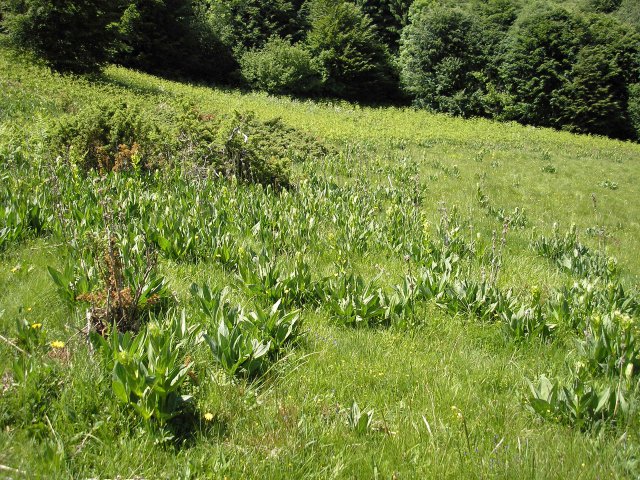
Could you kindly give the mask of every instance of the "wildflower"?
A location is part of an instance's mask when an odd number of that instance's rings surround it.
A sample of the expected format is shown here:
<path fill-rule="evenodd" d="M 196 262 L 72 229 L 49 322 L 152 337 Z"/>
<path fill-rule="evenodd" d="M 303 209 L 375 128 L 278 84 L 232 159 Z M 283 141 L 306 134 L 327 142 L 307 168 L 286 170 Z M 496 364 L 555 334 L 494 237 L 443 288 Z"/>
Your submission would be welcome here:
<path fill-rule="evenodd" d="M 62 349 L 65 347 L 65 343 L 61 341 L 55 340 L 57 341 L 52 341 L 50 344 L 51 347 L 55 349 Z"/>
<path fill-rule="evenodd" d="M 531 293 L 534 298 L 534 299 L 539 300 L 540 298 L 541 292 L 540 288 L 536 285 L 534 285 L 531 289 Z"/>
<path fill-rule="evenodd" d="M 152 337 L 156 337 L 160 335 L 161 333 L 160 327 L 157 322 L 150 322 L 148 325 L 148 331 Z"/>
<path fill-rule="evenodd" d="M 32 311 L 32 307 L 28 307 L 26 310 L 27 312 L 31 312 Z"/>
<path fill-rule="evenodd" d="M 18 265 L 16 266 L 11 269 L 11 273 L 15 273 L 20 269 L 20 265 Z"/>
<path fill-rule="evenodd" d="M 212 421 L 214 417 L 213 414 L 208 412 L 204 414 L 204 419 L 208 422 Z"/>
<path fill-rule="evenodd" d="M 458 407 L 454 406 L 452 406 L 451 409 L 454 416 L 456 418 L 459 420 L 464 420 L 464 417 L 461 411 Z"/>
<path fill-rule="evenodd" d="M 31 329 L 32 329 L 36 330 L 41 328 L 42 327 L 42 323 L 35 323 L 31 324 Z"/>
<path fill-rule="evenodd" d="M 130 362 L 131 358 L 127 351 L 121 351 L 117 353 L 117 358 L 118 362 L 124 365 L 126 365 Z"/>

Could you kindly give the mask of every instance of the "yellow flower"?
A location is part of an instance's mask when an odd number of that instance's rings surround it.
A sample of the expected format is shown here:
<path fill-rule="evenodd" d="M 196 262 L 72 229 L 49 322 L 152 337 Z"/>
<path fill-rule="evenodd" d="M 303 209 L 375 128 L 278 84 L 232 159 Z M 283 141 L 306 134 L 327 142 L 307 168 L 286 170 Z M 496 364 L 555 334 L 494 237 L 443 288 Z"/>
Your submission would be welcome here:
<path fill-rule="evenodd" d="M 451 409 L 454 416 L 456 418 L 461 421 L 464 420 L 464 417 L 461 411 L 458 407 L 454 406 L 452 406 Z"/>
<path fill-rule="evenodd" d="M 18 265 L 16 266 L 11 269 L 11 273 L 15 273 L 20 269 L 20 265 Z"/>
<path fill-rule="evenodd" d="M 61 349 L 65 347 L 65 343 L 61 341 L 52 341 L 50 344 L 51 347 L 55 349 Z"/>
<path fill-rule="evenodd" d="M 28 307 L 26 310 L 27 312 L 31 312 L 32 311 L 32 307 Z"/>
<path fill-rule="evenodd" d="M 204 415 L 204 419 L 209 422 L 213 420 L 214 417 L 212 413 L 205 413 Z"/>
<path fill-rule="evenodd" d="M 31 323 L 31 328 L 35 330 L 38 329 L 39 329 L 43 326 L 42 325 L 41 323 L 33 323 L 32 325 Z"/>

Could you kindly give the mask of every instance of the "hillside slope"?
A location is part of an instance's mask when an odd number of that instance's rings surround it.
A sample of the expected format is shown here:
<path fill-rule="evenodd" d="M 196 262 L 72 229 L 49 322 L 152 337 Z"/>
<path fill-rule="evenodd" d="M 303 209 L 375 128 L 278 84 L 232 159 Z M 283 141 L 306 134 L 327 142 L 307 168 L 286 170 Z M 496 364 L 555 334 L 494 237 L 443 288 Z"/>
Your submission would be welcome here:
<path fill-rule="evenodd" d="M 47 478 L 133 477 L 152 478 L 636 478 L 640 431 L 637 415 L 637 368 L 622 368 L 637 361 L 623 345 L 623 361 L 607 370 L 592 359 L 579 347 L 597 317 L 638 319 L 638 286 L 640 271 L 640 145 L 482 120 L 465 120 L 408 109 L 371 109 L 345 103 L 323 104 L 174 83 L 114 66 L 94 80 L 58 76 L 0 51 L 0 178 L 3 202 L 42 201 L 47 228 L 31 225 L 7 244 L 0 258 L 0 464 L 10 477 Z M 145 420 L 116 392 L 112 372 L 85 341 L 86 303 L 66 301 L 49 274 L 84 258 L 77 246 L 109 238 L 109 214 L 120 235 L 161 232 L 169 242 L 157 240 L 159 273 L 175 296 L 172 307 L 151 316 L 153 325 L 168 325 L 182 317 L 199 332 L 218 332 L 190 292 L 193 283 L 229 290 L 230 302 L 251 311 L 270 308 L 278 295 L 289 310 L 298 311 L 304 334 L 283 351 L 258 381 L 226 374 L 203 339 L 189 343 L 179 359 L 192 369 L 182 391 L 194 396 L 193 408 L 166 431 Z M 185 102 L 211 117 L 248 110 L 264 121 L 274 117 L 328 145 L 328 155 L 293 163 L 293 189 L 284 192 L 224 179 L 181 177 L 173 172 L 146 179 L 124 174 L 75 174 L 49 151 L 48 136 L 57 119 L 101 102 L 137 102 L 158 116 Z M 560 407 L 545 419 L 531 410 L 529 380 L 536 384 L 541 374 L 576 388 L 571 391 L 584 400 L 584 391 L 623 391 L 631 410 L 621 413 L 620 401 L 572 414 Z M 569 239 L 568 257 L 547 259 L 540 248 L 544 241 Z M 262 268 L 295 280 L 279 290 L 253 271 Z M 624 288 L 615 300 L 600 299 L 585 311 L 588 293 Z M 517 309 L 535 311 L 540 306 L 540 324 L 517 324 Z M 363 412 L 373 410 L 371 425 L 360 422 L 354 401 Z M 556 302 L 565 291 L 570 313 L 563 317 Z M 429 274 L 444 286 L 437 294 L 429 291 Z M 475 285 L 486 287 L 486 295 L 460 292 Z M 12 224 L 7 206 L 0 229 Z M 187 241 L 194 245 L 190 255 L 181 250 Z"/>

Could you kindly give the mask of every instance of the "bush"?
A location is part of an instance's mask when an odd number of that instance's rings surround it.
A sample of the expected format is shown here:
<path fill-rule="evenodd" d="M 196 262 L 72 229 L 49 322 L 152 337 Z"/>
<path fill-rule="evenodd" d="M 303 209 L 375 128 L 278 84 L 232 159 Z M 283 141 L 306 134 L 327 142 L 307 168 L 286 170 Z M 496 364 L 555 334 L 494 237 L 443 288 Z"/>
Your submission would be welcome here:
<path fill-rule="evenodd" d="M 244 181 L 266 185 L 271 185 L 277 188 L 285 188 L 290 186 L 289 169 L 290 160 L 284 156 L 280 156 L 270 143 L 269 133 L 264 124 L 255 120 L 253 114 L 244 115 L 237 112 L 232 116 L 225 120 L 220 128 L 218 141 L 221 146 L 221 153 L 215 169 L 226 176 L 233 176 Z"/>
<path fill-rule="evenodd" d="M 391 64 L 390 55 L 378 36 L 370 18 L 364 14 L 360 8 L 354 4 L 340 0 L 313 0 L 310 6 L 311 29 L 307 37 L 307 45 L 312 56 L 317 62 L 319 70 L 322 76 L 326 93 L 340 97 L 370 100 L 377 100 L 396 93 L 396 82 Z"/>
<path fill-rule="evenodd" d="M 274 36 L 261 50 L 252 50 L 245 53 L 241 60 L 242 73 L 244 78 L 252 87 L 272 93 L 279 94 L 287 93 L 306 94 L 316 91 L 320 85 L 319 75 L 312 66 L 311 55 L 300 46 L 291 44 L 287 41 Z"/>
<path fill-rule="evenodd" d="M 12 44 L 19 48 L 31 51 L 41 57 L 53 68 L 60 71 L 77 73 L 96 72 L 109 58 L 110 50 L 113 45 L 114 34 L 109 27 L 119 16 L 118 2 L 106 0 L 81 0 L 77 1 L 63 0 L 52 1 L 46 0 L 3 0 L 0 4 L 0 17 Z"/>
<path fill-rule="evenodd" d="M 167 159 L 161 151 L 162 137 L 156 123 L 136 105 L 124 103 L 105 102 L 91 105 L 78 114 L 65 117 L 52 129 L 49 140 L 54 154 L 61 155 L 75 165 L 85 170 L 116 171 L 143 168 L 152 168 Z"/>
<path fill-rule="evenodd" d="M 483 65 L 481 33 L 475 18 L 462 10 L 443 7 L 421 8 L 413 13 L 411 23 L 403 30 L 400 59 L 402 85 L 408 93 L 412 95 L 416 104 L 433 110 L 468 116 L 482 113 L 481 99 L 482 93 L 482 84 L 480 74 Z"/>
<path fill-rule="evenodd" d="M 587 0 L 586 4 L 586 8 L 590 11 L 598 13 L 612 13 L 620 7 L 622 0 Z"/>
<path fill-rule="evenodd" d="M 324 144 L 313 137 L 283 124 L 279 119 L 259 122 L 252 113 L 219 116 L 201 112 L 194 105 L 184 104 L 164 116 L 135 104 L 98 103 L 90 106 L 76 115 L 65 116 L 49 132 L 49 145 L 53 154 L 59 155 L 83 170 L 116 171 L 128 171 L 148 170 L 175 165 L 192 169 L 211 171 L 224 176 L 234 176 L 240 180 L 283 188 L 290 185 L 289 166 L 293 161 L 301 161 L 326 155 L 328 151 Z"/>

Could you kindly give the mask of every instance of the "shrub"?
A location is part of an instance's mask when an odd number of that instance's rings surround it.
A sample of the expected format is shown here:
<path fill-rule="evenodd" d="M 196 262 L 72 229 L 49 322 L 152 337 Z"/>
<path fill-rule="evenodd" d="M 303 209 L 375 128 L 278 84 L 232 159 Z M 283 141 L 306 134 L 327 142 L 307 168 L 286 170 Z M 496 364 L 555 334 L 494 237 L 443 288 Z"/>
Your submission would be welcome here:
<path fill-rule="evenodd" d="M 387 49 L 381 41 L 371 20 L 359 7 L 354 4 L 340 0 L 314 0 L 310 5 L 310 15 L 311 27 L 307 37 L 307 45 L 312 56 L 317 62 L 319 70 L 322 76 L 326 93 L 340 97 L 376 100 L 395 94 L 396 82 Z"/>
<path fill-rule="evenodd" d="M 118 3 L 107 0 L 82 0 L 78 1 L 62 0 L 53 1 L 45 0 L 3 0 L 0 5 L 0 18 L 12 44 L 20 48 L 31 51 L 44 59 L 50 66 L 59 71 L 81 73 L 97 71 L 109 58 L 110 50 L 113 45 L 114 35 L 109 27 L 116 21 L 120 13 Z"/>
<path fill-rule="evenodd" d="M 599 13 L 612 13 L 620 7 L 622 0 L 587 0 L 586 5 L 587 9 L 594 12 Z"/>
<path fill-rule="evenodd" d="M 482 83 L 478 80 L 482 65 L 482 54 L 479 27 L 474 17 L 458 9 L 441 7 L 419 9 L 412 17 L 411 22 L 403 32 L 400 60 L 402 85 L 412 95 L 416 104 L 433 110 L 468 116 L 482 113 L 481 98 Z"/>
<path fill-rule="evenodd" d="M 243 181 L 273 186 L 277 188 L 285 188 L 290 185 L 289 170 L 290 159 L 280 153 L 270 141 L 268 129 L 260 122 L 255 120 L 253 114 L 241 114 L 237 112 L 224 121 L 218 134 L 218 142 L 221 147 L 219 159 L 215 167 L 218 171 L 226 176 L 234 176 Z"/>
<path fill-rule="evenodd" d="M 222 176 L 234 176 L 243 181 L 283 188 L 290 186 L 289 163 L 327 155 L 328 151 L 324 144 L 311 136 L 286 126 L 278 119 L 259 122 L 252 113 L 219 116 L 201 112 L 191 104 L 185 104 L 170 112 L 170 116 L 162 117 L 157 113 L 132 103 L 97 103 L 76 114 L 64 117 L 49 132 L 49 144 L 52 152 L 63 157 L 71 164 L 84 170 L 113 171 L 137 171 L 152 170 L 171 165 L 208 170 Z"/>
<path fill-rule="evenodd" d="M 92 169 L 104 171 L 130 170 L 139 168 L 151 168 L 164 160 L 158 144 L 162 144 L 159 127 L 135 104 L 106 102 L 91 105 L 78 114 L 65 117 L 50 132 L 50 142 L 53 152 L 66 158 L 72 163 L 86 170 Z"/>
<path fill-rule="evenodd" d="M 261 50 L 252 50 L 245 53 L 240 61 L 244 78 L 252 87 L 275 94 L 292 93 L 302 94 L 311 93 L 318 89 L 320 85 L 319 75 L 312 66 L 311 55 L 300 46 L 291 44 L 287 41 L 274 36 Z"/>

